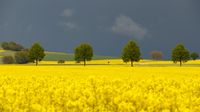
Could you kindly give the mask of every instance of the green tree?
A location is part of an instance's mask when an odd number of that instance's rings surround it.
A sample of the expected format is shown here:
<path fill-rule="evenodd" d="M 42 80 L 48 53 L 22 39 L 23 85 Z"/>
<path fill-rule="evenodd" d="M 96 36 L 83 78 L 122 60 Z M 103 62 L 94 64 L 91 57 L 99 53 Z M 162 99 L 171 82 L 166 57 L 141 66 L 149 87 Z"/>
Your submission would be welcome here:
<path fill-rule="evenodd" d="M 4 50 L 9 50 L 9 43 L 7 42 L 3 42 L 2 41 L 1 46 Z"/>
<path fill-rule="evenodd" d="M 93 49 L 91 45 L 87 44 L 80 44 L 79 46 L 75 48 L 75 60 L 76 62 L 80 62 L 83 61 L 84 63 L 84 67 L 86 65 L 86 61 L 91 61 L 93 56 Z"/>
<path fill-rule="evenodd" d="M 131 62 L 131 66 L 133 67 L 133 62 L 137 62 L 140 61 L 141 57 L 140 49 L 136 42 L 134 41 L 129 41 L 125 46 L 122 52 L 122 58 L 124 62 Z"/>
<path fill-rule="evenodd" d="M 197 60 L 195 59 L 199 58 L 199 54 L 195 52 L 192 52 L 194 53 L 190 53 L 192 54 L 190 55 L 193 60 Z"/>
<path fill-rule="evenodd" d="M 5 50 L 19 51 L 23 50 L 25 48 L 23 46 L 15 42 L 11 42 L 13 41 L 9 42 L 3 42 L 1 45 L 1 47 Z"/>
<path fill-rule="evenodd" d="M 25 64 L 29 62 L 30 61 L 29 56 L 29 52 L 27 51 L 18 51 L 20 52 L 16 52 L 15 55 L 15 59 L 16 63 L 21 64 Z"/>
<path fill-rule="evenodd" d="M 39 61 L 42 61 L 45 56 L 44 48 L 38 43 L 34 43 L 30 49 L 29 52 L 29 57 L 31 61 L 36 63 L 36 67 L 37 66 Z"/>
<path fill-rule="evenodd" d="M 153 60 L 162 60 L 163 56 L 163 53 L 159 51 L 154 51 L 150 52 L 150 54 Z"/>
<path fill-rule="evenodd" d="M 189 51 L 185 48 L 183 44 L 178 44 L 172 51 L 172 57 L 171 57 L 173 62 L 175 63 L 179 62 L 180 64 L 181 67 L 182 65 L 182 63 L 186 62 L 190 59 L 190 55 Z"/>

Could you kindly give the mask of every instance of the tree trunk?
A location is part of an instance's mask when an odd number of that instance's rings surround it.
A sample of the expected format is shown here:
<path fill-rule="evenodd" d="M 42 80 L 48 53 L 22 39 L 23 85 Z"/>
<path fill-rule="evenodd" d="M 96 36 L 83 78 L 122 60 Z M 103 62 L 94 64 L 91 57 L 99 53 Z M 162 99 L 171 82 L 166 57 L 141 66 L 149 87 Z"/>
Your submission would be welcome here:
<path fill-rule="evenodd" d="M 131 67 L 133 67 L 133 61 L 131 61 Z"/>
<path fill-rule="evenodd" d="M 36 66 L 38 66 L 38 60 L 36 60 Z"/>
<path fill-rule="evenodd" d="M 86 59 L 84 59 L 84 66 L 86 66 Z"/>
<path fill-rule="evenodd" d="M 180 61 L 180 68 L 182 65 L 182 61 Z"/>

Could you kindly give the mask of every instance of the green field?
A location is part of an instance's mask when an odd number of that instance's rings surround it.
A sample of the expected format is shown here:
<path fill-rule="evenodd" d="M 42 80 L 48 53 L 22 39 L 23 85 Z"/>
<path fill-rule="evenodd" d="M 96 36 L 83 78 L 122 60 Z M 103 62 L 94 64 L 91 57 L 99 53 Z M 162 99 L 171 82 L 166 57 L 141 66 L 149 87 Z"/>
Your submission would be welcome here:
<path fill-rule="evenodd" d="M 45 55 L 44 61 L 53 61 L 62 60 L 66 60 L 70 61 L 74 60 L 74 54 L 69 53 L 55 52 L 46 52 L 46 57 Z M 96 55 L 92 58 L 95 60 L 110 59 L 116 59 L 114 57 L 108 56 L 102 56 Z"/>
<path fill-rule="evenodd" d="M 70 61 L 74 60 L 74 54 L 70 53 L 56 52 L 50 52 L 46 51 L 45 53 L 46 55 L 44 59 L 44 61 L 52 61 L 65 60 Z M 16 51 L 9 51 L 5 50 L 7 51 L 2 51 L 2 49 L 0 49 L 0 60 L 2 59 L 3 56 L 14 56 L 15 52 Z M 107 56 L 94 55 L 93 59 L 96 60 L 113 59 L 117 59 L 115 57 Z M 0 61 L 0 62 L 1 64 L 2 62 Z"/>

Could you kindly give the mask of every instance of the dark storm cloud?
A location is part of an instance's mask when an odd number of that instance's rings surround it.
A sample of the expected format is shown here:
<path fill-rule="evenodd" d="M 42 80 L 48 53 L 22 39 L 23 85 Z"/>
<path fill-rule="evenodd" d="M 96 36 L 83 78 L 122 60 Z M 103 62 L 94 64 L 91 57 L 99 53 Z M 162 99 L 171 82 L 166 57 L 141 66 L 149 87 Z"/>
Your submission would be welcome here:
<path fill-rule="evenodd" d="M 121 49 L 126 42 L 130 39 L 136 39 L 140 45 L 144 57 L 148 57 L 150 50 L 162 50 L 169 57 L 170 50 L 175 46 L 175 44 L 180 42 L 185 44 L 191 50 L 200 52 L 200 49 L 196 47 L 200 38 L 200 27 L 199 0 L 0 0 L 0 41 L 7 41 L 11 40 L 20 42 L 28 47 L 33 41 L 41 42 L 47 50 L 56 51 L 73 52 L 74 47 L 81 42 L 90 42 L 94 47 L 96 54 L 107 55 L 120 56 Z"/>

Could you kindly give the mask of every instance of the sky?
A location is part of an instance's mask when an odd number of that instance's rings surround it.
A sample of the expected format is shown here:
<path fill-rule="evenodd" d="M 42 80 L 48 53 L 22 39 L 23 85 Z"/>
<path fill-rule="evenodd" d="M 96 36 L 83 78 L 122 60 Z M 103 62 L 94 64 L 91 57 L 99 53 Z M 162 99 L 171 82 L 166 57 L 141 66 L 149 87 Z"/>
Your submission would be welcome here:
<path fill-rule="evenodd" d="M 143 58 L 150 58 L 149 53 L 155 50 L 163 52 L 166 59 L 170 57 L 171 50 L 175 47 L 177 43 L 183 43 L 190 51 L 194 51 L 200 53 L 200 49 L 199 45 L 200 39 L 200 0 L 0 0 L 0 41 L 15 41 L 22 44 L 27 47 L 29 47 L 35 42 L 41 43 L 44 48 L 49 51 L 56 51 L 60 52 L 73 53 L 75 47 L 81 43 L 89 43 L 93 46 L 95 54 L 101 55 L 120 56 L 123 46 L 130 40 L 135 40 L 140 47 Z"/>

